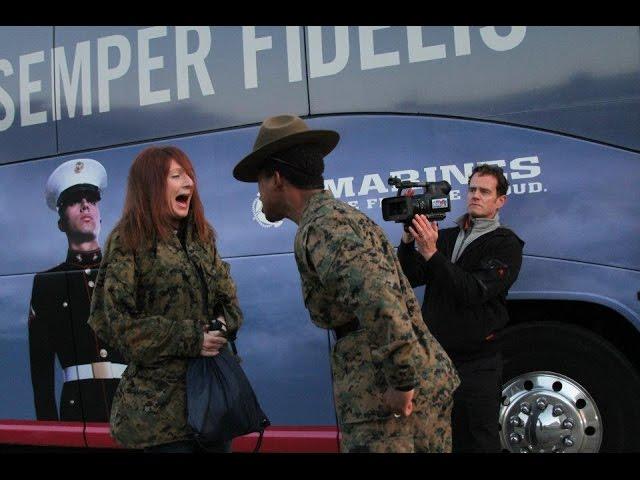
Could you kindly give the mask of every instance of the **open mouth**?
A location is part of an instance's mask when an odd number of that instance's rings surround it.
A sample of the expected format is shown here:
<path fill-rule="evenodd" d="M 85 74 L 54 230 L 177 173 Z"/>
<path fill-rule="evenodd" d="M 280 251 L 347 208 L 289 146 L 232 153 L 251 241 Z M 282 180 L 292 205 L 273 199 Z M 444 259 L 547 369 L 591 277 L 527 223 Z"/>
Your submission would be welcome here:
<path fill-rule="evenodd" d="M 188 208 L 190 197 L 190 195 L 186 194 L 181 194 L 176 197 L 176 202 L 180 208 Z"/>

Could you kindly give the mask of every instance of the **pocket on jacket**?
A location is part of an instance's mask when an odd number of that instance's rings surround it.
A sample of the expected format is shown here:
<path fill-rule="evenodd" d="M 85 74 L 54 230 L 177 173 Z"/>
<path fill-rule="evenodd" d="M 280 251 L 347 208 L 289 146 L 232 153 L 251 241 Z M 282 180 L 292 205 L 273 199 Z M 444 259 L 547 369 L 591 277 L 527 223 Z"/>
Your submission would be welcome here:
<path fill-rule="evenodd" d="M 151 414 L 156 414 L 164 409 L 170 401 L 171 396 L 172 386 L 167 376 L 167 371 L 163 372 L 156 368 L 137 368 L 136 375 L 127 379 L 123 389 L 122 396 L 124 401 L 128 404 L 128 408 L 135 410 L 144 415 Z"/>

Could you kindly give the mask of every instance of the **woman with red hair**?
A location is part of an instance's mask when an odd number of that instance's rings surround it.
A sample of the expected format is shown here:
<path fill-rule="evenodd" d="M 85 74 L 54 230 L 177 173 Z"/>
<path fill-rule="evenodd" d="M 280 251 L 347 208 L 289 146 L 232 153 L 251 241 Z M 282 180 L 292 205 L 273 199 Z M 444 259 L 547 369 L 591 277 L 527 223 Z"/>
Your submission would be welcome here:
<path fill-rule="evenodd" d="M 130 169 L 123 215 L 107 239 L 93 298 L 89 323 L 100 337 L 116 346 L 129 361 L 114 397 L 110 420 L 112 436 L 125 447 L 155 452 L 195 452 L 201 445 L 194 440 L 187 422 L 186 397 L 186 373 L 189 358 L 217 355 L 227 341 L 222 332 L 207 332 L 208 322 L 218 317 L 226 327 L 226 338 L 233 339 L 243 319 L 227 263 L 221 260 L 215 244 L 215 232 L 206 220 L 197 188 L 196 176 L 190 160 L 184 152 L 173 146 L 145 148 L 135 159 Z M 206 451 L 230 452 L 230 442 L 206 445 Z"/>

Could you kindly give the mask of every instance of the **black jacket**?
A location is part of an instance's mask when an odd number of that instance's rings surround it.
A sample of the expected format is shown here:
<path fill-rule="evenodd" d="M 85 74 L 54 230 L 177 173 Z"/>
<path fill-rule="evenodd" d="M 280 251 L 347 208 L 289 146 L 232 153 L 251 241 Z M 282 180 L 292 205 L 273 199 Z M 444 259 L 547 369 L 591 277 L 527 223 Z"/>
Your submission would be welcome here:
<path fill-rule="evenodd" d="M 401 242 L 397 253 L 403 269 L 413 287 L 426 285 L 424 300 L 422 308 L 423 318 L 429 329 L 456 363 L 492 355 L 500 347 L 494 336 L 508 323 L 506 300 L 507 291 L 517 278 L 522 262 L 523 241 L 509 229 L 502 227 L 481 236 L 469 244 L 454 264 L 450 259 L 459 231 L 459 227 L 440 230 L 437 245 L 438 250 L 427 262 L 415 248 L 414 243 L 406 244 Z"/>
<path fill-rule="evenodd" d="M 57 407 L 55 398 L 56 358 L 62 370 L 75 365 L 109 361 L 121 364 L 127 363 L 120 353 L 97 337 L 87 323 L 91 298 L 102 256 L 100 250 L 89 252 L 69 252 L 65 262 L 45 272 L 38 273 L 34 278 L 28 324 L 31 378 L 33 387 L 36 418 L 42 420 L 105 422 L 109 420 L 111 404 L 119 379 L 87 379 L 64 382 Z"/>

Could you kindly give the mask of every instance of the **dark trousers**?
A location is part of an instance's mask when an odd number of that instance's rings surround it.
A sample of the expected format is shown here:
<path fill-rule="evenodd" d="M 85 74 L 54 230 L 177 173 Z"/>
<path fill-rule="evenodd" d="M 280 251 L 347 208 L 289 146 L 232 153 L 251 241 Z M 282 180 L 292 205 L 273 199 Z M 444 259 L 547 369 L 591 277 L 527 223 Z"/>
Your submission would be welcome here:
<path fill-rule="evenodd" d="M 144 448 L 145 453 L 231 453 L 231 441 L 211 443 L 199 442 L 193 440 L 187 440 L 172 442 Z"/>
<path fill-rule="evenodd" d="M 454 453 L 497 453 L 501 451 L 498 427 L 499 408 L 501 395 L 502 369 L 502 358 L 501 353 L 491 357 L 467 362 L 455 363 L 461 380 L 461 384 L 454 394 L 454 398 L 452 414 L 452 440 Z"/>

